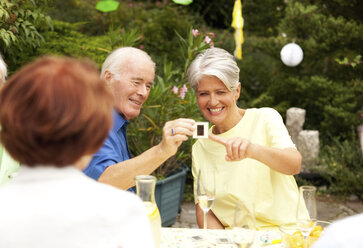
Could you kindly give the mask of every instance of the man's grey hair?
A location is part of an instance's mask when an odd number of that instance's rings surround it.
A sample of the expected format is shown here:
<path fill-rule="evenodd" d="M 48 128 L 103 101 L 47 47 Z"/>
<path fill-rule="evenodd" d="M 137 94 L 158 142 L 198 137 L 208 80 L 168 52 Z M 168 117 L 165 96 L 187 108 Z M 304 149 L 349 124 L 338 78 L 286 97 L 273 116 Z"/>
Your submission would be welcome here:
<path fill-rule="evenodd" d="M 1 54 L 0 52 L 0 71 L 2 76 L 1 81 L 3 83 L 5 83 L 5 81 L 7 74 L 7 66 L 3 59 L 2 55 Z"/>
<path fill-rule="evenodd" d="M 155 71 L 155 64 L 150 56 L 144 51 L 140 49 L 132 47 L 122 47 L 115 50 L 107 57 L 102 66 L 101 73 L 101 78 L 103 78 L 106 70 L 110 71 L 113 75 L 119 73 L 123 66 L 127 66 L 128 65 L 124 63 L 128 63 L 133 59 L 137 57 L 144 57 L 146 61 L 149 60 Z"/>
<path fill-rule="evenodd" d="M 233 56 L 229 53 L 223 49 L 219 48 L 209 48 L 204 52 L 198 55 L 188 68 L 188 79 L 192 88 L 196 90 L 201 79 L 206 76 L 214 76 L 221 80 L 230 91 L 234 90 L 238 88 L 239 80 L 239 74 L 240 70 Z"/>

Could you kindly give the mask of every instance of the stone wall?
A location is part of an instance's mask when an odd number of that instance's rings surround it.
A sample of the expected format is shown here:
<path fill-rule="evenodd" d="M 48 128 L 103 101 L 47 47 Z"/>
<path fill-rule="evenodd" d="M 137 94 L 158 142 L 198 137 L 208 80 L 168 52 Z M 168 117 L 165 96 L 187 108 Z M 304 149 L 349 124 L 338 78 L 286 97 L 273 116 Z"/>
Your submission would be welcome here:
<path fill-rule="evenodd" d="M 317 164 L 318 160 L 319 152 L 320 148 L 319 137 L 319 131 L 315 130 L 303 130 L 303 125 L 305 121 L 306 110 L 299 108 L 292 107 L 287 110 L 286 117 L 286 126 L 292 139 L 292 140 L 301 154 L 303 159 L 302 162 L 303 166 L 302 171 L 304 172 L 308 172 L 310 167 Z"/>

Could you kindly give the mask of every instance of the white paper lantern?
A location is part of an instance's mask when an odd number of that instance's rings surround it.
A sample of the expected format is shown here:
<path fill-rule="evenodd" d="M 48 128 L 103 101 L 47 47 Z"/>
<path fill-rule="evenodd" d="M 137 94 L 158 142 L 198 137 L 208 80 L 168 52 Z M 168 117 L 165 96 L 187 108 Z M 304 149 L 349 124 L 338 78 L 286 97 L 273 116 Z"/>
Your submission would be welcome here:
<path fill-rule="evenodd" d="M 284 64 L 290 67 L 292 67 L 296 66 L 301 63 L 301 62 L 303 59 L 303 51 L 300 46 L 294 43 L 288 43 L 290 44 L 286 44 L 282 49 L 280 53 L 281 59 Z"/>

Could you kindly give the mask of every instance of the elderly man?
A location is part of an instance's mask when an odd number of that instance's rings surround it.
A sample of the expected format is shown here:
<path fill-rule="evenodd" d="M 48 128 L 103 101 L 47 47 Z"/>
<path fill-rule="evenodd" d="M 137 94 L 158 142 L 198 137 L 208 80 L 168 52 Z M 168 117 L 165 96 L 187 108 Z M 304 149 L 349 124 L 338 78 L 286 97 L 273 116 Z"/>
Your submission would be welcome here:
<path fill-rule="evenodd" d="M 0 186 L 6 184 L 17 172 L 19 167 L 19 163 L 13 160 L 10 156 L 0 144 Z M 0 53 L 0 88 L 4 82 L 5 84 L 5 79 L 7 75 L 7 67 Z"/>
<path fill-rule="evenodd" d="M 129 152 L 126 137 L 126 128 L 130 119 L 138 116 L 143 103 L 147 100 L 152 86 L 155 74 L 155 64 L 147 53 L 139 49 L 128 47 L 124 47 L 116 50 L 107 57 L 102 67 L 101 76 L 105 81 L 114 98 L 113 127 L 103 145 L 97 153 L 93 155 L 92 161 L 84 171 L 84 173 L 98 181 L 110 184 L 121 189 L 128 189 L 135 185 L 134 179 L 136 175 L 146 174 L 150 174 L 169 158 L 174 155 L 182 142 L 193 134 L 195 121 L 191 119 L 180 119 L 168 121 L 163 128 L 163 132 L 162 141 L 157 145 L 149 149 L 138 156 L 131 158 Z"/>

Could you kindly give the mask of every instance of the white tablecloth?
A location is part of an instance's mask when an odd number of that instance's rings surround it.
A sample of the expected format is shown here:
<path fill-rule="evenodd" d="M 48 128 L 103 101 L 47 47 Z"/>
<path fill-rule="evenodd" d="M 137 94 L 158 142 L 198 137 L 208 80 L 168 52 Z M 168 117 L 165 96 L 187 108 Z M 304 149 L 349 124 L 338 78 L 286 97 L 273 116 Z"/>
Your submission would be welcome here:
<path fill-rule="evenodd" d="M 238 247 L 233 243 L 234 237 L 232 230 L 211 230 L 180 228 L 162 228 L 161 233 L 161 243 L 160 248 L 185 248 L 210 247 L 233 248 Z M 268 239 L 269 240 L 280 240 L 282 235 L 277 231 L 256 231 L 256 238 L 254 243 L 253 248 L 258 248 L 262 247 L 267 248 L 285 248 L 282 242 L 275 244 L 265 245 L 262 240 Z M 202 237 L 202 240 L 197 241 L 192 237 L 197 236 Z"/>

